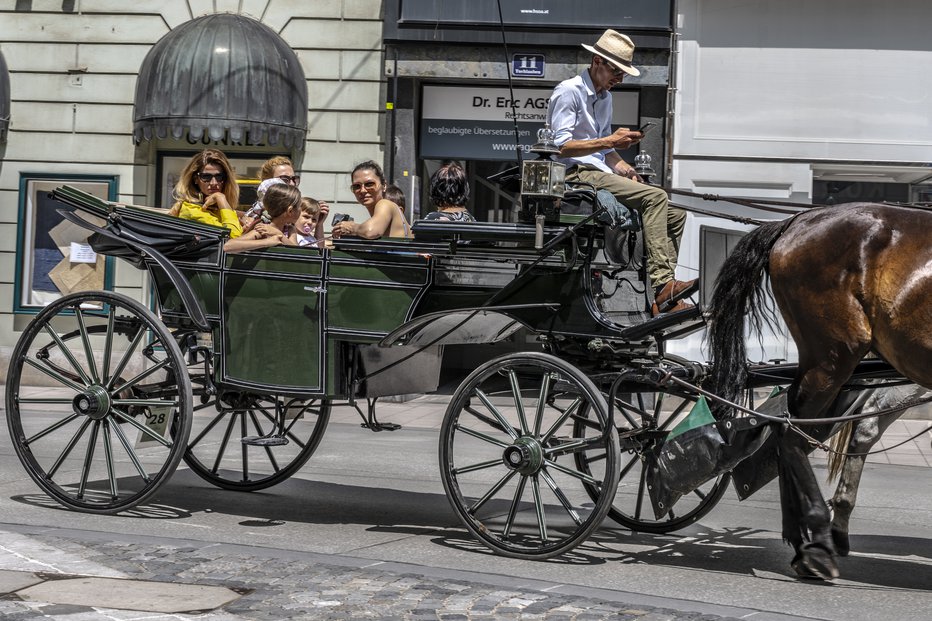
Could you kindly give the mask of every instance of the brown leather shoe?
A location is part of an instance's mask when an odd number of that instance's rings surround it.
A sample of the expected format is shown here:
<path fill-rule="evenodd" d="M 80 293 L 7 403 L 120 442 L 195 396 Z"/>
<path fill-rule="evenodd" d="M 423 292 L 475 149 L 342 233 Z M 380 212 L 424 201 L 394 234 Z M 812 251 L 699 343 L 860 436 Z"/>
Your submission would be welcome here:
<path fill-rule="evenodd" d="M 655 317 L 661 314 L 673 313 L 689 309 L 694 307 L 694 305 L 688 303 L 683 300 L 679 300 L 672 307 L 661 312 L 656 302 L 651 306 L 651 316 Z"/>
<path fill-rule="evenodd" d="M 672 280 L 667 282 L 656 296 L 655 301 L 659 308 L 666 303 L 672 299 L 678 297 L 695 288 L 698 284 L 698 279 L 694 279 L 689 281 L 682 281 Z"/>

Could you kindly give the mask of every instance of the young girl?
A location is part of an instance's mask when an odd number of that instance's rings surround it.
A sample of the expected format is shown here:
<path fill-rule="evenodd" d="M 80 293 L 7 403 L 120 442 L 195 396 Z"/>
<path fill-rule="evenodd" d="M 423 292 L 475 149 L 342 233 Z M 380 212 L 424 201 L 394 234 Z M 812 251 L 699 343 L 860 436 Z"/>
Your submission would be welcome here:
<path fill-rule="evenodd" d="M 289 237 L 291 230 L 301 214 L 301 194 L 294 186 L 283 184 L 269 186 L 262 200 L 264 210 L 263 215 L 268 222 L 260 221 L 248 232 L 237 238 L 229 240 L 224 247 L 226 253 L 236 253 L 254 249 L 269 247 L 281 244 L 290 245 L 296 245 Z"/>
<path fill-rule="evenodd" d="M 301 212 L 293 228 L 294 233 L 292 239 L 294 244 L 301 247 L 318 247 L 318 240 L 315 235 L 320 214 L 320 205 L 318 201 L 309 197 L 303 197 L 301 200 Z"/>

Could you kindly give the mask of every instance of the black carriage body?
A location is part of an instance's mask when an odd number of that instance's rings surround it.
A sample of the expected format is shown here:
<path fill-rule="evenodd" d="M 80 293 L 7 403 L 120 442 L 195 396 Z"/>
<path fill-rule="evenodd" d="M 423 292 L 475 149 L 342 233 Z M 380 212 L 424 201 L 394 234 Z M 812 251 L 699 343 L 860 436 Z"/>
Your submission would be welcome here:
<path fill-rule="evenodd" d="M 111 204 L 67 187 L 55 191 L 55 197 L 86 215 L 99 227 L 92 241 L 99 252 L 116 255 L 150 271 L 162 321 L 178 333 L 212 343 L 212 381 L 217 386 L 268 394 L 341 397 L 360 396 L 366 384 L 353 385 L 363 358 L 369 358 L 369 371 L 378 364 L 379 356 L 361 356 L 359 349 L 392 344 L 407 352 L 449 344 L 497 342 L 523 327 L 545 340 L 548 349 L 586 369 L 618 370 L 630 357 L 645 354 L 663 331 L 663 324 L 644 330 L 649 299 L 635 231 L 606 240 L 604 226 L 588 224 L 544 255 L 534 247 L 534 226 L 520 224 L 417 222 L 415 240 L 340 240 L 333 249 L 278 247 L 232 255 L 221 252 L 228 231 L 175 218 L 147 208 Z M 395 384 L 396 394 L 415 392 L 430 384 L 414 380 Z M 544 243 L 560 236 L 566 226 L 545 227 Z M 132 232 L 142 229 L 162 245 L 147 244 Z M 568 226 L 582 217 L 564 216 Z"/>

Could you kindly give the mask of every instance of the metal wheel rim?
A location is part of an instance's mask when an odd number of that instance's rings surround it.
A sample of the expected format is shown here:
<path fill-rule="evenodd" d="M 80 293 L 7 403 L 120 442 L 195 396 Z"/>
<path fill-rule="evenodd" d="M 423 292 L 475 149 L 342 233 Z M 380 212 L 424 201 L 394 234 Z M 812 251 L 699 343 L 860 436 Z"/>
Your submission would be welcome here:
<path fill-rule="evenodd" d="M 25 329 L 11 357 L 6 394 L 7 420 L 15 450 L 31 478 L 51 497 L 66 507 L 92 513 L 111 514 L 126 510 L 150 498 L 174 471 L 182 457 L 191 423 L 191 386 L 181 352 L 171 333 L 143 304 L 112 291 L 67 295 L 44 308 Z M 26 366 L 47 378 L 64 394 L 52 397 L 42 395 L 49 387 L 22 386 Z M 140 421 L 158 417 L 157 410 L 170 417 L 175 437 L 154 432 Z M 162 375 L 172 377 L 173 392 L 165 393 L 156 378 Z M 100 403 L 85 411 L 79 407 L 94 398 Z M 152 365 L 139 369 L 133 367 L 145 356 Z M 140 449 L 139 438 L 146 438 L 152 446 Z M 42 406 L 42 412 L 23 412 L 29 410 Z"/>
<path fill-rule="evenodd" d="M 588 378 L 572 365 L 547 354 L 509 354 L 491 361 L 466 378 L 452 398 L 441 429 L 440 460 L 444 487 L 452 507 L 468 530 L 480 541 L 498 554 L 517 558 L 546 559 L 567 552 L 583 542 L 599 525 L 610 507 L 618 475 L 618 444 L 615 430 L 611 429 L 606 438 L 583 449 L 610 465 L 598 480 L 590 478 L 589 483 L 607 490 L 607 495 L 592 501 L 585 492 L 569 448 L 576 438 L 562 434 L 571 429 L 580 404 L 588 403 L 605 419 L 608 409 L 601 394 Z M 516 468 L 506 465 L 509 448 L 519 444 L 520 437 L 541 444 L 544 457 L 538 468 L 532 449 L 528 458 Z M 485 394 L 482 387 L 497 374 L 503 374 L 510 386 L 504 396 Z M 496 400 L 515 402 L 514 394 L 521 394 L 527 402 L 523 421 L 517 407 L 512 410 L 496 405 Z M 527 369 L 535 369 L 541 378 L 538 384 L 522 384 Z M 540 394 L 554 394 L 554 407 L 540 408 Z M 477 414 L 469 399 L 477 399 L 488 414 Z M 468 455 L 475 448 L 475 454 L 488 453 L 488 459 Z M 561 393 L 561 384 L 570 387 L 571 392 Z M 496 464 L 495 452 L 502 454 Z M 536 391 L 538 398 L 527 398 Z M 482 480 L 472 481 L 473 474 Z"/>

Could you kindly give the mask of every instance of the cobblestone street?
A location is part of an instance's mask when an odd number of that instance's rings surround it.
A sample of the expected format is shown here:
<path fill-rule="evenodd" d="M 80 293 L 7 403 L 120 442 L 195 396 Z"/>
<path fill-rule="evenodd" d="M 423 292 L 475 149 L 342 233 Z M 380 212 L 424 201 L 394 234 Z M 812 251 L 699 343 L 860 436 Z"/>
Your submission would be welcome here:
<path fill-rule="evenodd" d="M 412 620 L 509 619 L 588 620 L 608 619 L 654 621 L 730 619 L 709 613 L 689 613 L 620 600 L 617 592 L 579 588 L 575 594 L 566 586 L 500 577 L 496 584 L 454 577 L 458 573 L 396 563 L 375 563 L 366 560 L 234 545 L 197 542 L 172 543 L 134 540 L 128 537 L 106 538 L 90 533 L 83 537 L 77 531 L 25 534 L 6 531 L 0 537 L 0 568 L 7 577 L 16 572 L 38 573 L 37 579 L 59 580 L 71 574 L 93 575 L 158 582 L 221 586 L 239 592 L 242 597 L 218 610 L 165 614 L 110 609 L 89 605 L 23 601 L 14 593 L 7 593 L 0 602 L 0 616 L 7 621 L 31 621 L 51 618 L 72 621 L 87 621 L 100 619 L 161 621 L 192 619 L 211 621 L 302 619 L 399 619 Z M 87 592 L 86 599 L 93 603 L 96 594 Z"/>

